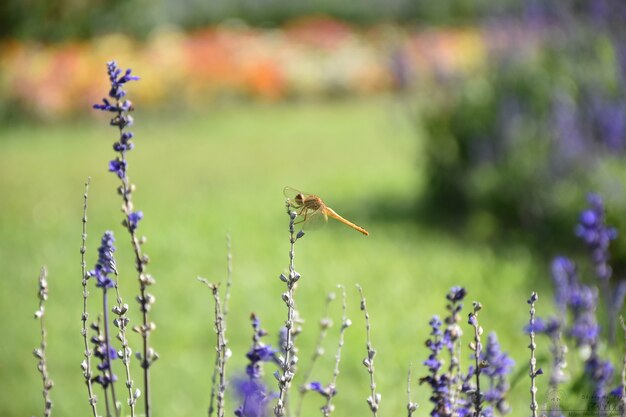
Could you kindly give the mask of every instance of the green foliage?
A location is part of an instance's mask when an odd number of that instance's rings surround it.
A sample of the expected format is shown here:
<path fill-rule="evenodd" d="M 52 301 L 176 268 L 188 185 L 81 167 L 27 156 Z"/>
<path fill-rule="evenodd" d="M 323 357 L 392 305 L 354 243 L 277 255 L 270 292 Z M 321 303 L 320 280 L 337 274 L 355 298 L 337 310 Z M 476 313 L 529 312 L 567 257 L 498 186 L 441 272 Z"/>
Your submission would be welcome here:
<path fill-rule="evenodd" d="M 447 214 L 466 220 L 470 226 L 479 224 L 484 235 L 492 236 L 500 230 L 533 234 L 541 245 L 551 244 L 567 245 L 579 202 L 584 200 L 584 193 L 595 191 L 608 198 L 614 195 L 618 176 L 611 178 L 601 174 L 614 161 L 622 160 L 624 141 L 612 142 L 613 129 L 623 129 L 620 121 L 626 109 L 616 92 L 625 90 L 615 57 L 616 44 L 604 35 L 580 28 L 572 37 L 564 37 L 559 28 L 538 30 L 533 36 L 539 39 L 508 39 L 509 44 L 502 50 L 493 52 L 485 69 L 462 77 L 444 77 L 435 88 L 434 99 L 424 103 L 421 122 L 426 140 L 426 201 L 436 207 L 447 207 Z M 625 207 L 620 203 L 613 210 Z"/>
<path fill-rule="evenodd" d="M 19 0 L 5 0 L 0 5 L 0 39 L 13 37 L 53 41 L 91 37 L 112 31 L 131 34 L 141 38 L 148 36 L 151 31 L 164 24 L 175 25 L 187 29 L 191 29 L 221 22 L 226 19 L 239 19 L 254 26 L 270 26 L 279 25 L 299 17 L 314 15 L 326 15 L 358 24 L 370 24 L 384 21 L 407 22 L 418 22 L 422 24 L 466 24 L 489 12 L 493 13 L 494 3 L 487 1 L 451 0 L 432 2 L 417 2 L 409 0 L 365 0 L 357 2 L 325 0 L 315 0 L 304 2 L 296 2 L 285 0 L 266 0 L 262 1 L 240 0 L 217 0 L 213 1 L 191 0 L 132 1 L 104 0 L 94 2 L 34 0 L 26 2 Z M 518 0 L 500 1 L 496 8 L 509 10 Z"/>

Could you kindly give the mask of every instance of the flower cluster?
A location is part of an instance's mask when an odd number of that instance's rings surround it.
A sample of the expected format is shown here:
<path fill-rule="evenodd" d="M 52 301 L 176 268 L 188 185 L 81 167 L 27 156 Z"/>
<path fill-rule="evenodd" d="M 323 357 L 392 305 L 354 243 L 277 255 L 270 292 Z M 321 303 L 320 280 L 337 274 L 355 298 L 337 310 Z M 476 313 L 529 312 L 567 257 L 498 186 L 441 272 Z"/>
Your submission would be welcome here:
<path fill-rule="evenodd" d="M 110 276 L 110 274 L 114 273 L 116 269 L 115 262 L 113 255 L 116 249 L 114 246 L 115 239 L 112 231 L 107 231 L 102 235 L 101 245 L 98 249 L 98 260 L 94 269 L 88 272 L 88 277 L 94 277 L 96 280 L 96 286 L 104 289 L 112 288 L 116 285 Z"/>
<path fill-rule="evenodd" d="M 431 389 L 430 401 L 434 404 L 430 415 L 436 417 L 480 415 L 484 417 L 493 415 L 495 410 L 504 415 L 510 411 L 505 399 L 509 387 L 508 378 L 514 363 L 506 353 L 502 352 L 495 333 L 489 335 L 486 350 L 482 349 L 480 338 L 482 330 L 478 322 L 478 313 L 481 308 L 480 303 L 474 302 L 473 312 L 469 314 L 468 322 L 474 329 L 474 341 L 469 344 L 475 364 L 469 366 L 467 372 L 463 373 L 460 366 L 460 347 L 462 332 L 460 325 L 461 319 L 462 302 L 467 294 L 463 287 L 453 287 L 446 296 L 448 314 L 443 321 L 437 316 L 433 316 L 429 323 L 431 329 L 430 337 L 426 342 L 429 352 L 428 359 L 423 362 L 430 373 L 420 379 L 420 383 L 428 383 Z M 445 368 L 441 353 L 445 349 L 449 354 L 451 363 Z M 481 374 L 485 375 L 484 379 L 488 380 L 488 389 L 481 391 Z M 483 409 L 483 402 L 487 404 Z"/>
<path fill-rule="evenodd" d="M 111 84 L 109 97 L 115 101 L 113 102 L 106 98 L 102 98 L 102 104 L 97 104 L 93 105 L 94 109 L 115 113 L 116 114 L 111 120 L 111 125 L 119 127 L 120 133 L 120 140 L 114 143 L 113 147 L 116 152 L 124 153 L 133 149 L 134 145 L 132 141 L 133 133 L 124 131 L 125 128 L 130 127 L 133 123 L 133 119 L 130 114 L 134 109 L 131 101 L 123 98 L 126 96 L 126 92 L 123 88 L 127 82 L 139 80 L 139 77 L 131 75 L 133 70 L 127 69 L 122 76 L 122 71 L 117 65 L 115 61 L 107 62 L 107 70 Z M 125 177 L 127 164 L 123 157 L 110 161 L 109 166 L 109 171 L 116 173 L 121 180 Z"/>
<path fill-rule="evenodd" d="M 598 298 L 597 289 L 586 285 L 581 282 L 576 269 L 574 262 L 567 258 L 562 256 L 554 259 L 552 263 L 552 277 L 555 288 L 555 301 L 562 315 L 560 321 L 565 324 L 567 311 L 571 311 L 573 322 L 566 330 L 567 335 L 573 338 L 576 342 L 577 346 L 589 346 L 596 343 L 599 333 L 599 327 L 596 320 L 596 309 Z"/>
<path fill-rule="evenodd" d="M 125 98 L 127 93 L 124 89 L 125 84 L 131 81 L 139 80 L 139 77 L 131 75 L 133 70 L 129 69 L 123 72 L 114 60 L 107 63 L 107 71 L 111 85 L 108 96 L 112 101 L 106 98 L 102 98 L 102 103 L 93 105 L 93 109 L 114 113 L 115 115 L 110 122 L 111 126 L 118 127 L 120 134 L 119 139 L 113 145 L 113 149 L 119 153 L 118 157 L 110 161 L 108 166 L 108 170 L 114 173 L 124 182 L 121 191 L 126 202 L 129 198 L 131 188 L 128 183 L 127 172 L 128 163 L 126 159 L 126 153 L 134 148 L 134 144 L 131 139 L 135 136 L 132 132 L 124 130 L 133 125 L 133 119 L 130 113 L 135 110 L 131 101 Z M 143 216 L 142 212 L 134 212 L 128 208 L 127 217 L 127 226 L 132 232 L 136 229 L 139 221 Z"/>
<path fill-rule="evenodd" d="M 242 402 L 235 412 L 236 417 L 263 417 L 267 415 L 268 403 L 273 397 L 262 380 L 263 370 L 262 366 L 264 362 L 275 362 L 277 350 L 268 345 L 264 344 L 260 339 L 268 334 L 265 330 L 261 328 L 260 322 L 256 314 L 251 314 L 251 322 L 253 330 L 253 343 L 246 355 L 249 361 L 246 367 L 246 374 L 248 378 L 241 378 L 235 382 L 235 389 Z"/>
<path fill-rule="evenodd" d="M 590 251 L 592 261 L 594 264 L 597 277 L 601 280 L 607 280 L 611 278 L 612 270 L 608 262 L 610 257 L 609 252 L 609 248 L 611 241 L 617 239 L 617 229 L 606 226 L 605 209 L 602 198 L 598 195 L 591 193 L 588 197 L 589 208 L 585 210 L 580 214 L 580 218 L 575 230 L 576 235 L 584 241 Z"/>
<path fill-rule="evenodd" d="M 430 352 L 428 358 L 423 363 L 428 369 L 430 375 L 420 378 L 420 384 L 426 382 L 431 388 L 431 395 L 430 400 L 433 404 L 433 409 L 430 415 L 436 417 L 452 416 L 453 406 L 449 398 L 449 382 L 447 374 L 439 372 L 444 362 L 439 356 L 444 347 L 443 338 L 443 332 L 441 329 L 443 323 L 439 317 L 436 315 L 432 317 L 429 323 L 431 329 L 430 338 L 426 341 L 426 345 Z"/>
<path fill-rule="evenodd" d="M 502 415 L 508 413 L 510 409 L 505 399 L 509 386 L 507 378 L 514 366 L 514 362 L 506 353 L 502 351 L 495 332 L 491 332 L 488 336 L 486 346 L 480 357 L 481 361 L 486 365 L 482 370 L 482 374 L 488 378 L 489 385 L 485 392 L 485 401 Z M 484 413 L 488 413 L 486 408 Z"/>
<path fill-rule="evenodd" d="M 117 376 L 112 372 L 111 365 L 111 361 L 118 359 L 117 351 L 109 344 L 104 332 L 99 323 L 92 323 L 91 328 L 96 333 L 91 339 L 91 341 L 94 346 L 94 356 L 100 360 L 100 362 L 97 366 L 100 373 L 92 378 L 92 382 L 100 384 L 105 390 L 111 386 L 117 379 Z"/>

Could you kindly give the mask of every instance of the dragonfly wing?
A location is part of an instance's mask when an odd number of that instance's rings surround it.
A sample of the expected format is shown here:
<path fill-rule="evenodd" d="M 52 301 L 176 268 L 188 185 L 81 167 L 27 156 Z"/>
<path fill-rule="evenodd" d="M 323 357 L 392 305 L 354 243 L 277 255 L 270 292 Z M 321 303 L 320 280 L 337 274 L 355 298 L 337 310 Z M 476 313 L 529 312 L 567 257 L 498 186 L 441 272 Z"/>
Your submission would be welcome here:
<path fill-rule="evenodd" d="M 304 193 L 291 187 L 285 187 L 283 190 L 283 195 L 292 201 L 294 201 L 296 196 L 299 194 L 303 194 L 306 195 L 306 193 Z"/>
<path fill-rule="evenodd" d="M 306 231 L 316 230 L 324 226 L 327 222 L 328 218 L 326 214 L 323 209 L 319 209 L 314 211 L 308 211 L 303 214 L 303 225 L 302 229 Z"/>

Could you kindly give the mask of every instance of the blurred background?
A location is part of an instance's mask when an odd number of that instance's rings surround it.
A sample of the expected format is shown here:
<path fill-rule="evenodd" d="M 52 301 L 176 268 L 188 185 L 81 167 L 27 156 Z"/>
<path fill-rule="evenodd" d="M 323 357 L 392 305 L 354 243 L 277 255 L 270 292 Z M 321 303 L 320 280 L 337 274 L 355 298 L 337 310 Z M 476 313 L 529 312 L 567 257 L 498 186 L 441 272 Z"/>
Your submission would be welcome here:
<path fill-rule="evenodd" d="M 371 231 L 368 239 L 336 223 L 304 237 L 296 248 L 296 269 L 302 273 L 300 311 L 306 321 L 300 353 L 304 361 L 312 352 L 323 300 L 340 283 L 348 288 L 349 314 L 355 326 L 349 330 L 336 404 L 338 415 L 368 412 L 363 323 L 354 284 L 360 283 L 368 296 L 384 415 L 404 412 L 405 374 L 410 362 L 417 377 L 426 373 L 422 363 L 430 316 L 444 313 L 445 294 L 452 285 L 466 286 L 470 299 L 484 304 L 483 327 L 498 332 L 503 349 L 511 353 L 522 373 L 527 362 L 526 337 L 521 330 L 527 319 L 526 300 L 533 289 L 540 292 L 539 310 L 552 311 L 549 260 L 558 253 L 586 259 L 572 231 L 589 191 L 605 198 L 609 223 L 624 231 L 626 126 L 626 4 L 618 0 L 544 2 L 535 0 L 418 2 L 409 0 L 346 2 L 319 0 L 297 3 L 282 0 L 146 1 L 4 0 L 0 7 L 0 329 L 8 341 L 0 345 L 0 416 L 40 414 L 40 383 L 31 351 L 38 343 L 39 330 L 34 319 L 39 266 L 49 266 L 50 298 L 47 309 L 50 371 L 56 384 L 52 394 L 57 415 L 87 415 L 89 409 L 79 364 L 82 360 L 80 329 L 81 296 L 80 255 L 83 183 L 91 176 L 87 265 L 94 265 L 101 234 L 112 229 L 117 237 L 123 296 L 130 304 L 137 291 L 128 239 L 122 228 L 116 177 L 106 171 L 117 132 L 109 128 L 107 116 L 90 108 L 109 92 L 105 63 L 113 59 L 142 78 L 126 88 L 135 106 L 136 151 L 129 155 L 129 177 L 137 186 L 134 205 L 145 213 L 140 230 L 149 239 L 144 250 L 151 256 L 150 272 L 156 277 L 153 342 L 162 359 L 154 365 L 155 416 L 185 416 L 206 412 L 213 359 L 211 296 L 195 279 L 224 280 L 226 268 L 226 233 L 232 235 L 234 263 L 233 290 L 228 336 L 234 355 L 229 364 L 231 374 L 242 373 L 250 337 L 248 314 L 256 311 L 273 339 L 284 318 L 279 275 L 288 266 L 288 235 L 282 188 L 287 185 L 320 195 L 334 210 Z M 621 236 L 611 246 L 615 278 L 624 277 L 626 248 Z M 526 380 L 513 384 L 510 400 L 515 414 L 528 407 Z M 328 357 L 315 378 L 329 381 L 337 327 L 328 342 Z M 428 391 L 415 385 L 413 394 L 427 413 Z M 317 415 L 319 404 L 309 397 L 307 415 Z M 339 302 L 332 313 L 339 322 Z"/>

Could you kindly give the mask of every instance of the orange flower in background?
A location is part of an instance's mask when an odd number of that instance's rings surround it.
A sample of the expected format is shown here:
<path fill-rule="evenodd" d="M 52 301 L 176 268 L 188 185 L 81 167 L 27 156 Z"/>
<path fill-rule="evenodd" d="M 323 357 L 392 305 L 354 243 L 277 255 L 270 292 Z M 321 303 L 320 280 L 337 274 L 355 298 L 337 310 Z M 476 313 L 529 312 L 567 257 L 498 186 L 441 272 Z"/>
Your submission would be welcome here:
<path fill-rule="evenodd" d="M 412 85 L 408 78 L 425 79 L 424 75 L 437 71 L 464 72 L 480 66 L 486 59 L 485 37 L 475 29 L 431 30 L 413 34 L 390 27 L 378 27 L 358 30 L 345 23 L 325 17 L 299 18 L 281 29 L 258 29 L 241 26 L 219 26 L 186 33 L 170 28 L 157 31 L 145 42 L 140 43 L 124 35 L 112 34 L 96 38 L 88 42 L 51 45 L 10 41 L 0 45 L 0 101 L 9 106 L 15 106 L 28 114 L 45 119 L 85 112 L 91 102 L 98 99 L 103 86 L 93 82 L 93 74 L 100 70 L 103 63 L 115 58 L 131 63 L 143 80 L 135 92 L 136 99 L 148 104 L 171 100 L 194 103 L 211 101 L 222 95 L 243 96 L 275 101 L 288 96 L 351 94 L 372 94 L 392 89 L 398 85 L 398 76 L 403 85 Z"/>

